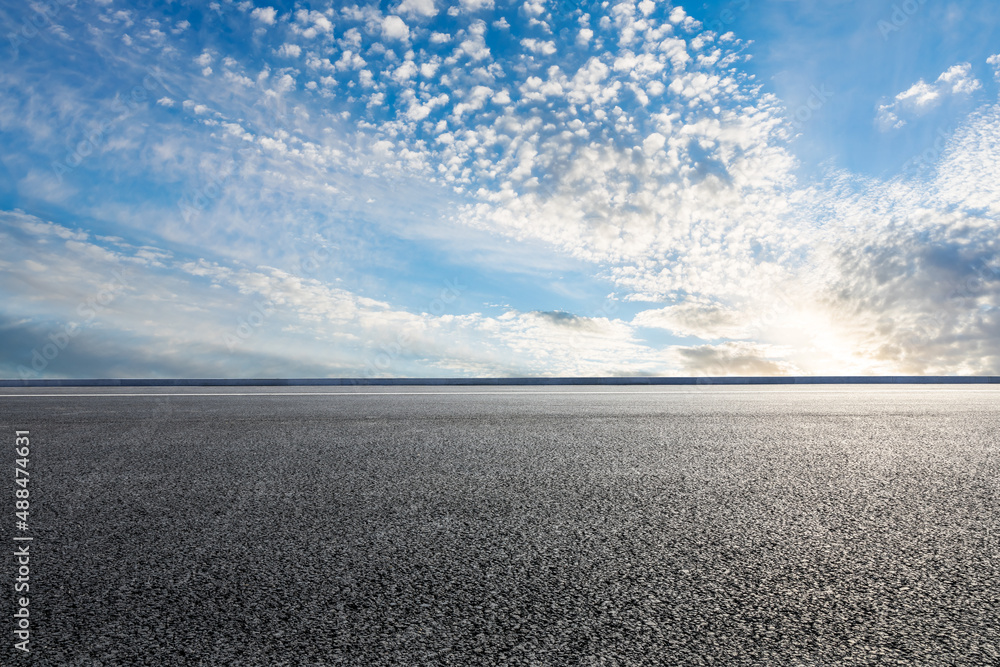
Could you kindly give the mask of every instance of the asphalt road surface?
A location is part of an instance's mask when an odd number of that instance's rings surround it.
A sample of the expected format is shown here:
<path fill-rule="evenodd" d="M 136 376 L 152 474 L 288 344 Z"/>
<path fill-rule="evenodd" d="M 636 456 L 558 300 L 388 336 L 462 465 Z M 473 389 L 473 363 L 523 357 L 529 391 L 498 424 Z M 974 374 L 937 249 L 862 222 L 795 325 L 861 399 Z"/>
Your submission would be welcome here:
<path fill-rule="evenodd" d="M 13 648 L 15 561 L 8 555 L 0 575 L 7 620 L 4 665 L 1000 665 L 1000 492 L 1000 387 L 842 387 L 376 388 L 3 389 L 0 393 L 8 498 L 0 533 L 11 550 L 16 536 L 31 536 L 30 657 Z M 14 528 L 14 431 L 31 431 L 29 530 Z"/>

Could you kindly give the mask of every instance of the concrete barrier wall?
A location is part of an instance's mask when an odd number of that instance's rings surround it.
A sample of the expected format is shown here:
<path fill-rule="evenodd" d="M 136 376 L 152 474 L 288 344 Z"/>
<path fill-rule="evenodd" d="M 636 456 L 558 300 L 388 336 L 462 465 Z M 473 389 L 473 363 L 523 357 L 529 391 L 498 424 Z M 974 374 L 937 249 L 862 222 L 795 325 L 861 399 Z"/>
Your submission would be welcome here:
<path fill-rule="evenodd" d="M 255 387 L 280 386 L 554 386 L 577 385 L 722 385 L 857 384 L 987 384 L 1000 383 L 1000 376 L 806 376 L 802 377 L 557 377 L 513 378 L 349 378 L 201 379 L 193 378 L 169 379 L 0 379 L 0 387 L 179 387 L 192 386 Z"/>

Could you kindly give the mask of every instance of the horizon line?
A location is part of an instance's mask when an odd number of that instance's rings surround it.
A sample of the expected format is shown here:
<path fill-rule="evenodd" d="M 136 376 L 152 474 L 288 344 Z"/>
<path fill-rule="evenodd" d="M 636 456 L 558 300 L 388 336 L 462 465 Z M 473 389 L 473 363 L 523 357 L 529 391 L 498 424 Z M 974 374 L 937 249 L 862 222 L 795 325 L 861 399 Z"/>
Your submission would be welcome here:
<path fill-rule="evenodd" d="M 816 384 L 1000 384 L 1000 376 L 707 376 L 703 377 L 645 376 L 616 376 L 564 377 L 528 377 L 408 378 L 401 377 L 385 378 L 101 378 L 79 379 L 0 379 L 0 388 L 51 387 L 235 386 L 242 387 L 263 386 L 548 386 L 571 385 L 761 385 Z"/>

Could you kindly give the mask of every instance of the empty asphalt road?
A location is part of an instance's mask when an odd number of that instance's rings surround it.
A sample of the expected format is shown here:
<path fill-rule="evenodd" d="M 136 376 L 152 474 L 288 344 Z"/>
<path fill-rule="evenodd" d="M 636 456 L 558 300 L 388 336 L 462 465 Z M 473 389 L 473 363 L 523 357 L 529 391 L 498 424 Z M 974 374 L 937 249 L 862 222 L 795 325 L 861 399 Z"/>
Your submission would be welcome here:
<path fill-rule="evenodd" d="M 4 665 L 172 665 L 981 665 L 1000 664 L 1000 530 L 1000 387 L 788 387 L 347 388 L 1 389 L 0 400 L 8 505 L 0 534 L 13 550 L 13 537 L 31 535 L 31 656 L 13 649 L 15 560 L 8 555 L 0 576 L 6 607 Z M 14 529 L 15 430 L 30 430 L 30 531 Z"/>

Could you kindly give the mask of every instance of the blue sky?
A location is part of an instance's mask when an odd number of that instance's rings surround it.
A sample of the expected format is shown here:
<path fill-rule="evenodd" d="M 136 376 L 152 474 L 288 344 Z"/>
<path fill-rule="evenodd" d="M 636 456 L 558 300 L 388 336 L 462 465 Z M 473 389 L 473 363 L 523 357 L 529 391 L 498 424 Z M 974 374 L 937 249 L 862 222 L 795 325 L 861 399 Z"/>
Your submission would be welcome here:
<path fill-rule="evenodd" d="M 0 79 L 0 377 L 212 377 L 569 375 L 1000 374 L 1000 260 L 996 243 L 1000 196 L 1000 35 L 991 3 L 739 0 L 717 3 L 407 0 L 369 4 L 242 2 L 172 3 L 56 0 L 48 3 L 0 5 L 6 35 Z"/>

